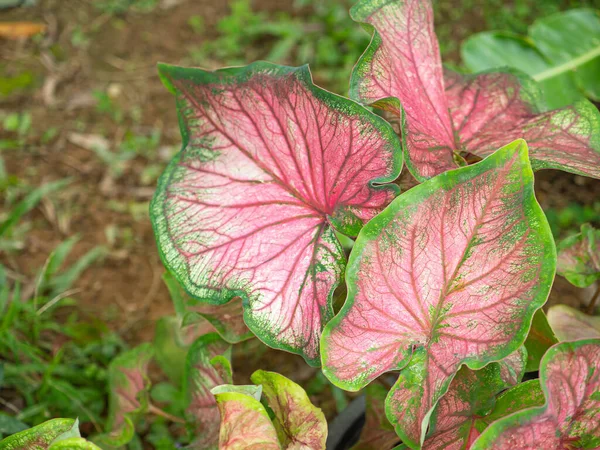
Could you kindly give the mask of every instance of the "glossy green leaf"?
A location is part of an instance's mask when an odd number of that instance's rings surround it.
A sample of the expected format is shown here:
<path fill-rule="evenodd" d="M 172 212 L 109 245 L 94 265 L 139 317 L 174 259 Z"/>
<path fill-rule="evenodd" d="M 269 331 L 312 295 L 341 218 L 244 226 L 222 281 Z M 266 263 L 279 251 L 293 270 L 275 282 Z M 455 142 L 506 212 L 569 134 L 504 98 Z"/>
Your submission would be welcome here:
<path fill-rule="evenodd" d="M 327 423 L 321 410 L 313 405 L 302 387 L 283 376 L 277 373 L 258 370 L 251 377 L 252 382 L 263 387 L 263 396 L 274 415 L 273 421 L 282 448 L 301 450 L 301 449 L 324 450 L 327 436 Z"/>
<path fill-rule="evenodd" d="M 528 357 L 526 369 L 527 372 L 537 371 L 541 360 L 545 353 L 550 347 L 558 342 L 558 340 L 549 324 L 545 313 L 540 308 L 534 315 L 530 329 L 526 340 L 524 344 L 527 350 L 527 355 Z"/>
<path fill-rule="evenodd" d="M 70 419 L 53 419 L 32 428 L 19 432 L 0 441 L 0 450 L 47 450 L 51 443 L 58 437 L 63 434 L 68 432 L 76 427 L 76 420 Z"/>
<path fill-rule="evenodd" d="M 600 231 L 587 224 L 582 225 L 580 233 L 570 236 L 560 242 L 557 246 L 558 253 L 557 268 L 557 273 L 563 276 L 571 283 L 576 286 L 581 288 L 588 287 L 596 281 L 600 279 Z"/>
<path fill-rule="evenodd" d="M 555 305 L 549 308 L 548 315 L 548 320 L 554 332 L 560 341 L 569 341 L 581 339 L 600 338 L 600 316 L 591 316 L 566 305 Z"/>

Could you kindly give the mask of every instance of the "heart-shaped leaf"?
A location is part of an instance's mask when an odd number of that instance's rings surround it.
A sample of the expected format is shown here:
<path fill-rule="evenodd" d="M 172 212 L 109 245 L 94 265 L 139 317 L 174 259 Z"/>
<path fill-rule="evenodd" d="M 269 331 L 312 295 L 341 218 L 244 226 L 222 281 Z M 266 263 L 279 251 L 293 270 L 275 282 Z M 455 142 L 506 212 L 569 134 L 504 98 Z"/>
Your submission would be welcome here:
<path fill-rule="evenodd" d="M 319 408 L 313 406 L 305 391 L 298 385 L 287 378 L 277 373 L 258 370 L 251 377 L 252 382 L 258 385 L 262 385 L 264 398 L 274 414 L 273 422 L 276 429 L 279 441 L 284 449 L 295 450 L 317 450 L 324 449 L 327 436 L 327 423 L 323 413 Z"/>
<path fill-rule="evenodd" d="M 60 418 L 50 420 L 31 428 L 12 435 L 0 441 L 0 449 L 5 450 L 40 450 L 47 449 L 54 440 L 61 435 L 70 431 L 76 426 L 76 421 L 72 419 L 64 419 Z"/>
<path fill-rule="evenodd" d="M 600 338 L 600 317 L 588 315 L 578 310 L 565 305 L 556 305 L 549 308 L 548 313 L 548 320 L 554 332 L 560 341 L 570 341 L 582 339 Z"/>
<path fill-rule="evenodd" d="M 396 179 L 402 166 L 400 143 L 389 124 L 357 104 L 316 87 L 307 67 L 291 68 L 260 62 L 248 66 L 212 72 L 161 65 L 160 72 L 165 84 L 177 97 L 183 143 L 183 149 L 170 164 L 161 179 L 151 206 L 151 216 L 163 262 L 190 294 L 204 303 L 223 304 L 238 296 L 244 299 L 244 319 L 249 328 L 268 345 L 302 355 L 312 366 L 319 363 L 319 338 L 323 324 L 333 316 L 331 297 L 343 274 L 345 259 L 332 227 L 345 234 L 356 235 L 363 224 L 385 207 L 397 193 L 396 185 L 380 185 Z"/>
<path fill-rule="evenodd" d="M 215 395 L 221 418 L 221 423 L 219 435 L 219 450 L 281 450 L 274 425 L 271 421 L 267 412 L 262 404 L 252 396 L 237 392 L 222 392 Z"/>
<path fill-rule="evenodd" d="M 529 142 L 533 169 L 554 168 L 584 175 L 600 178 L 600 114 L 595 106 L 584 99 L 564 109 L 546 111 L 540 107 L 540 94 L 534 82 L 525 75 L 499 72 L 463 77 L 452 73 L 444 80 L 437 39 L 433 27 L 433 12 L 430 0 L 362 0 L 351 11 L 352 17 L 374 29 L 371 43 L 356 65 L 351 80 L 351 97 L 389 112 L 400 119 L 407 166 L 416 178 L 421 181 L 465 163 L 473 154 L 482 158 L 513 139 L 524 138 Z"/>
<path fill-rule="evenodd" d="M 497 395 L 506 389 L 519 383 L 524 373 L 526 358 L 526 351 L 522 347 L 502 361 L 497 363 L 492 363 L 479 370 L 474 371 L 464 366 L 460 369 L 452 381 L 446 393 L 440 400 L 431 417 L 430 429 L 422 447 L 425 450 L 435 450 L 468 449 L 474 441 L 487 426 L 486 418 L 494 409 Z M 530 403 L 525 406 L 534 406 L 538 404 Z"/>
<path fill-rule="evenodd" d="M 581 8 L 558 13 L 538 20 L 530 27 L 529 36 L 521 36 L 503 32 L 484 32 L 473 35 L 462 44 L 461 51 L 463 60 L 469 69 L 476 72 L 501 67 L 509 67 L 522 70 L 539 82 L 548 105 L 553 108 L 563 107 L 580 99 L 585 95 L 596 100 L 600 100 L 600 89 L 597 81 L 600 74 L 600 18 L 596 10 Z"/>
<path fill-rule="evenodd" d="M 600 231 L 587 224 L 582 225 L 580 233 L 576 234 L 565 239 L 557 245 L 558 254 L 557 269 L 557 273 L 563 276 L 571 283 L 576 286 L 581 288 L 588 287 L 596 281 L 600 279 Z"/>
<path fill-rule="evenodd" d="M 600 447 L 600 439 L 598 415 L 600 408 L 600 340 L 582 340 L 574 342 L 566 342 L 555 345 L 545 355 L 540 368 L 540 379 L 546 400 L 546 404 L 540 407 L 526 409 L 494 422 L 474 443 L 472 450 L 557 449 L 594 449 Z"/>
<path fill-rule="evenodd" d="M 323 371 L 333 383 L 348 390 L 358 390 L 386 371 L 401 369 L 398 380 L 387 398 L 386 412 L 404 442 L 415 448 L 422 443 L 431 411 L 462 364 L 477 370 L 490 362 L 505 358 L 525 341 L 534 313 L 546 301 L 553 279 L 555 267 L 555 250 L 549 226 L 534 196 L 533 179 L 525 142 L 521 140 L 504 147 L 478 164 L 442 174 L 404 193 L 361 231 L 353 249 L 347 271 L 348 298 L 340 312 L 324 329 L 322 347 Z"/>
<path fill-rule="evenodd" d="M 215 333 L 211 333 L 201 337 L 192 344 L 187 355 L 184 382 L 184 395 L 187 400 L 186 415 L 187 420 L 190 425 L 194 439 L 189 448 L 194 449 L 217 449 L 218 443 L 220 417 L 216 402 L 211 390 L 217 386 L 232 383 L 231 370 L 227 358 L 230 352 L 230 346 Z M 212 364 L 216 357 L 218 366 Z M 225 355 L 223 359 L 217 357 Z"/>
<path fill-rule="evenodd" d="M 365 422 L 358 443 L 351 450 L 373 450 L 390 449 L 400 441 L 394 430 L 394 428 L 388 420 L 385 413 L 385 399 L 389 389 L 378 383 L 374 382 L 369 385 L 365 388 L 366 408 Z"/>
<path fill-rule="evenodd" d="M 120 355 L 111 362 L 109 369 L 109 413 L 106 428 L 110 432 L 99 436 L 99 441 L 107 445 L 118 447 L 126 444 L 134 437 L 134 423 L 138 416 L 147 410 L 148 404 L 148 394 L 150 382 L 147 376 L 147 367 L 153 356 L 153 350 L 151 344 L 143 344 Z"/>

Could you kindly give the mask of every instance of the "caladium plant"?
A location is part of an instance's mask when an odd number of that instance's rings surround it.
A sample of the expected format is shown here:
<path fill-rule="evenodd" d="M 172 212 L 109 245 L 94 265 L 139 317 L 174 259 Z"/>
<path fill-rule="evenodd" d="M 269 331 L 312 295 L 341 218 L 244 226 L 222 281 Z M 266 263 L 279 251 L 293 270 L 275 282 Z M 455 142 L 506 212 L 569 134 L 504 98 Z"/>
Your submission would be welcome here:
<path fill-rule="evenodd" d="M 392 202 L 388 208 L 365 226 L 356 240 L 347 269 L 348 298 L 340 312 L 325 328 L 322 340 L 323 371 L 334 384 L 349 390 L 358 390 L 386 371 L 401 370 L 398 380 L 387 398 L 386 412 L 404 442 L 415 449 L 423 442 L 430 414 L 462 363 L 476 370 L 493 361 L 501 360 L 517 349 L 526 338 L 534 312 L 546 301 L 554 275 L 556 256 L 549 226 L 533 194 L 533 176 L 524 141 L 515 141 L 477 164 L 442 174 L 408 191 Z"/>
<path fill-rule="evenodd" d="M 431 0 L 361 0 L 351 11 L 352 17 L 373 31 L 372 41 L 353 71 L 350 92 L 352 98 L 385 111 L 401 123 L 406 163 L 412 174 L 421 181 L 466 163 L 472 156 L 485 157 L 503 145 L 517 138 L 525 138 L 529 144 L 533 169 L 554 168 L 589 176 L 600 178 L 600 114 L 594 105 L 584 99 L 563 109 L 545 110 L 536 83 L 523 73 L 508 71 L 465 75 L 443 70 L 436 36 L 434 32 Z"/>
<path fill-rule="evenodd" d="M 575 286 L 583 288 L 592 285 L 595 281 L 600 280 L 600 231 L 587 224 L 582 225 L 580 233 L 571 236 L 561 241 L 557 247 L 558 251 L 557 272 L 564 277 Z"/>
<path fill-rule="evenodd" d="M 58 418 L 50 420 L 41 424 L 13 435 L 0 441 L 0 449 L 5 450 L 102 450 L 98 446 L 88 441 L 80 436 L 79 425 L 78 420 Z"/>
<path fill-rule="evenodd" d="M 549 308 L 548 315 L 548 320 L 558 339 L 562 341 L 569 341 L 583 339 L 600 338 L 600 317 L 588 315 L 578 310 L 566 305 L 556 305 Z"/>

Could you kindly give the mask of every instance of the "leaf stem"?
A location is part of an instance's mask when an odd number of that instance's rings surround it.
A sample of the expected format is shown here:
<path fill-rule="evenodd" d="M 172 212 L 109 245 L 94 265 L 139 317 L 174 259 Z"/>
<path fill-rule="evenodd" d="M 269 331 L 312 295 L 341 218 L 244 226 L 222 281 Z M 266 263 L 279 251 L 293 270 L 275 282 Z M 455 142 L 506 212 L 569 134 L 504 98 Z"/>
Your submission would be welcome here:
<path fill-rule="evenodd" d="M 535 75 L 533 75 L 533 79 L 539 82 L 559 75 L 570 70 L 574 70 L 578 67 L 592 60 L 600 55 L 600 46 L 599 46 L 575 58 L 557 66 L 547 70 L 541 72 Z"/>
<path fill-rule="evenodd" d="M 180 424 L 184 424 L 187 422 L 181 418 L 174 416 L 155 406 L 151 404 L 148 407 L 148 412 L 152 413 L 159 416 L 163 417 L 173 422 L 175 422 Z"/>
<path fill-rule="evenodd" d="M 587 308 L 587 312 L 590 314 L 594 314 L 595 308 L 597 302 L 600 297 L 600 281 L 597 285 L 596 291 L 591 300 Z"/>

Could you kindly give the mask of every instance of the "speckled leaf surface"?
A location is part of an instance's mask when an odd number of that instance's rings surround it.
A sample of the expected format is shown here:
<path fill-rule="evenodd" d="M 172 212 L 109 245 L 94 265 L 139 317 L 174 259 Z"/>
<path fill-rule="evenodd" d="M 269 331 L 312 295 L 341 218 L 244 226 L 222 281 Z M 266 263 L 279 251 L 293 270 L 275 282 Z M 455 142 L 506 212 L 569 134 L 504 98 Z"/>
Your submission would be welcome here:
<path fill-rule="evenodd" d="M 587 100 L 581 100 L 564 108 L 547 111 L 540 110 L 540 91 L 533 80 L 516 72 L 491 72 L 472 75 L 460 75 L 446 70 L 446 90 L 453 126 L 460 139 L 460 150 L 484 157 L 492 153 L 500 146 L 515 139 L 522 138 L 526 140 L 530 150 L 530 156 L 534 170 L 549 168 L 558 169 L 600 179 L 600 114 L 595 106 Z"/>
<path fill-rule="evenodd" d="M 565 277 L 569 282 L 578 287 L 583 288 L 589 286 L 600 279 L 600 231 L 587 224 L 582 225 L 580 233 L 576 234 L 565 239 L 557 245 L 558 254 L 557 269 L 557 273 Z"/>
<path fill-rule="evenodd" d="M 67 432 L 72 429 L 75 424 L 75 420 L 71 419 L 53 419 L 31 428 L 12 435 L 0 441 L 0 450 L 47 450 L 53 440 L 62 434 Z"/>
<path fill-rule="evenodd" d="M 497 363 L 492 363 L 479 370 L 474 371 L 464 366 L 460 369 L 452 381 L 447 392 L 440 400 L 431 418 L 430 429 L 422 447 L 425 450 L 457 450 L 468 449 L 481 432 L 488 425 L 482 419 L 493 411 L 497 395 L 504 390 L 519 383 L 524 373 L 526 358 L 526 351 L 522 347 L 502 361 Z"/>
<path fill-rule="evenodd" d="M 258 385 L 262 385 L 264 398 L 274 414 L 273 422 L 278 434 L 279 441 L 284 449 L 291 450 L 324 450 L 327 436 L 327 423 L 323 412 L 312 404 L 306 392 L 298 385 L 287 378 L 277 373 L 258 370 L 251 377 L 252 382 Z"/>
<path fill-rule="evenodd" d="M 109 413 L 106 428 L 109 432 L 98 438 L 103 443 L 116 447 L 127 444 L 132 438 L 134 433 L 134 427 L 133 423 L 138 415 L 144 412 L 148 405 L 148 391 L 151 383 L 147 375 L 148 365 L 153 356 L 153 349 L 151 344 L 143 344 L 120 355 L 112 361 L 109 367 Z"/>
<path fill-rule="evenodd" d="M 358 443 L 351 450 L 374 450 L 389 449 L 399 442 L 399 438 L 394 430 L 394 428 L 388 420 L 385 413 L 385 399 L 389 389 L 378 383 L 375 382 L 370 384 L 365 388 L 366 408 L 365 424 L 362 430 Z"/>
<path fill-rule="evenodd" d="M 251 396 L 236 392 L 222 392 L 214 395 L 221 415 L 221 425 L 219 435 L 219 450 L 281 450 L 282 448 L 278 441 L 277 433 L 263 405 L 257 400 Z"/>
<path fill-rule="evenodd" d="M 386 371 L 401 369 L 398 380 L 387 399 L 386 412 L 404 442 L 415 448 L 422 442 L 431 411 L 448 386 L 461 363 L 477 370 L 490 362 L 505 358 L 524 342 L 534 313 L 546 300 L 555 272 L 555 250 L 549 227 L 533 193 L 533 177 L 524 141 L 517 141 L 501 149 L 478 164 L 442 174 L 404 193 L 361 231 L 351 255 L 347 272 L 348 298 L 340 312 L 325 328 L 322 339 L 323 371 L 333 383 L 348 390 L 358 390 Z"/>
<path fill-rule="evenodd" d="M 591 316 L 566 305 L 554 305 L 548 309 L 548 320 L 554 332 L 560 341 L 570 341 L 582 339 L 600 338 L 600 317 L 596 316 Z"/>
<path fill-rule="evenodd" d="M 220 416 L 216 401 L 210 390 L 217 386 L 232 383 L 230 367 L 221 368 L 223 364 L 227 365 L 228 360 L 218 360 L 217 368 L 212 362 L 214 358 L 223 355 L 227 357 L 230 352 L 230 346 L 215 333 L 211 333 L 201 337 L 192 344 L 187 355 L 184 380 L 184 394 L 187 401 L 186 418 L 193 432 L 194 440 L 189 447 L 193 449 L 216 449 L 218 445 Z"/>
<path fill-rule="evenodd" d="M 494 422 L 476 441 L 471 450 L 534 450 L 595 449 L 600 446 L 600 422 L 597 415 L 600 410 L 600 340 L 581 340 L 574 342 L 566 342 L 555 345 L 545 355 L 540 368 L 540 379 L 546 400 L 545 406 L 526 409 Z"/>
<path fill-rule="evenodd" d="M 370 104 L 386 110 L 402 118 L 405 144 L 407 148 L 406 161 L 415 178 L 422 180 L 456 167 L 453 154 L 454 139 L 443 82 L 442 66 L 438 43 L 433 28 L 433 10 L 429 1 L 415 0 L 398 1 L 380 0 L 362 0 L 351 9 L 351 15 L 354 20 L 367 24 L 374 30 L 371 43 L 356 65 L 351 78 L 350 96 L 366 104 Z"/>
<path fill-rule="evenodd" d="M 160 70 L 164 83 L 176 95 L 184 148 L 173 160 L 161 178 L 151 208 L 153 224 L 163 262 L 190 294 L 205 303 L 220 305 L 239 295 L 244 301 L 244 319 L 249 328 L 267 345 L 303 355 L 310 364 L 318 364 L 319 337 L 323 325 L 332 316 L 331 297 L 343 274 L 346 259 L 332 227 L 347 235 L 356 235 L 364 223 L 374 216 L 393 199 L 397 192 L 396 185 L 381 185 L 398 177 L 402 162 L 400 143 L 390 125 L 358 104 L 320 89 L 314 85 L 307 67 L 291 68 L 262 63 L 212 72 L 161 65 Z"/>
<path fill-rule="evenodd" d="M 79 437 L 71 437 L 52 444 L 47 450 L 103 450 L 93 443 L 83 438 Z"/>
<path fill-rule="evenodd" d="M 433 14 L 430 0 L 362 0 L 352 10 L 353 19 L 366 24 L 373 32 L 372 41 L 353 71 L 350 91 L 351 97 L 396 115 L 402 126 L 403 143 L 407 165 L 413 175 L 421 181 L 465 163 L 473 153 L 482 158 L 513 139 L 524 138 L 530 146 L 530 155 L 533 169 L 555 168 L 600 179 L 600 114 L 593 104 L 583 99 L 564 109 L 546 110 L 537 87 L 525 74 L 517 76 L 511 73 L 493 72 L 463 77 L 456 74 L 448 74 L 444 80 L 436 35 L 433 30 Z"/>

